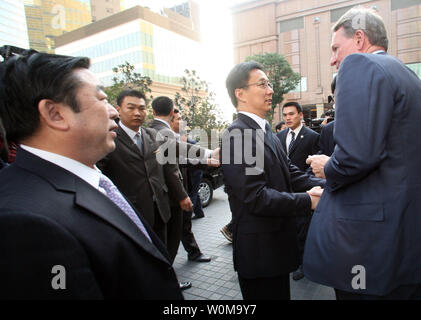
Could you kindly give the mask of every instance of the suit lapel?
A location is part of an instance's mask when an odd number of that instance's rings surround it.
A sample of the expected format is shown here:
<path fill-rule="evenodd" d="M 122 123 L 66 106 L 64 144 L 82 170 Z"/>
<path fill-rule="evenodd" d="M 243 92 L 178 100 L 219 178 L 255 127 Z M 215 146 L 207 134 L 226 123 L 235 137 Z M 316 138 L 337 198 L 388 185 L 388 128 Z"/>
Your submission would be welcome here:
<path fill-rule="evenodd" d="M 262 130 L 263 133 L 263 131 L 259 125 L 252 119 L 251 118 L 240 113 L 241 114 L 238 114 L 239 119 L 245 123 L 246 125 L 255 130 Z M 268 141 L 264 137 L 264 144 L 272 151 L 275 156 L 279 161 L 279 156 L 276 150 L 275 149 L 275 144 L 273 144 Z M 272 134 L 272 140 L 276 139 L 275 138 L 272 132 L 269 132 L 269 134 Z M 256 143 L 257 141 L 257 131 L 256 133 Z"/>
<path fill-rule="evenodd" d="M 152 244 L 149 241 L 146 237 L 131 220 L 128 216 L 109 199 L 99 191 L 95 190 L 89 185 L 82 180 L 76 178 L 75 189 L 75 203 L 79 206 L 89 211 L 103 220 L 112 225 L 120 231 L 125 234 L 146 251 L 157 258 L 166 262 L 168 262 L 162 253 Z M 151 239 L 153 239 L 153 230 L 152 232 L 140 215 L 139 217 L 150 235 Z"/>
<path fill-rule="evenodd" d="M 143 155 L 137 146 L 133 141 L 121 127 L 119 126 L 116 130 L 117 135 L 117 139 L 130 150 L 134 153 L 140 158 L 143 158 Z"/>
<path fill-rule="evenodd" d="M 99 217 L 103 220 L 112 225 L 121 232 L 125 234 L 146 251 L 157 258 L 168 263 L 168 259 L 154 246 L 138 228 L 113 202 L 100 192 L 84 181 L 70 172 L 50 162 L 19 148 L 15 164 L 46 180 L 57 190 L 63 192 L 75 193 L 75 204 L 80 207 Z M 145 225 L 151 238 L 155 243 L 158 241 L 156 236 L 142 217 L 139 217 Z"/>

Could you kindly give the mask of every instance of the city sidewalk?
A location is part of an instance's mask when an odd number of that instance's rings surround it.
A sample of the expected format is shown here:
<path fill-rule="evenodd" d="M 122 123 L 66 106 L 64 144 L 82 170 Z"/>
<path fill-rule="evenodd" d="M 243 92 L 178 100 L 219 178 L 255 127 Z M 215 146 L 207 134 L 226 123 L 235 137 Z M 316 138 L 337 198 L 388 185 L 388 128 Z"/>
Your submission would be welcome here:
<path fill-rule="evenodd" d="M 188 261 L 186 252 L 181 244 L 176 258 L 174 264 L 174 268 L 178 277 L 179 281 L 190 281 L 193 287 L 182 292 L 186 300 L 242 300 L 241 292 L 239 287 L 237 275 L 233 268 L 232 259 L 232 246 L 224 237 L 219 230 L 230 221 L 231 217 L 227 196 L 222 187 L 214 191 L 214 196 L 210 205 L 204 209 L 205 217 L 201 219 L 193 220 L 193 232 L 201 250 L 204 254 L 211 257 L 212 261 L 208 263 L 201 263 Z M 295 282 L 291 277 L 291 296 L 292 300 L 334 300 L 335 297 L 333 289 L 311 282 L 305 278 Z"/>

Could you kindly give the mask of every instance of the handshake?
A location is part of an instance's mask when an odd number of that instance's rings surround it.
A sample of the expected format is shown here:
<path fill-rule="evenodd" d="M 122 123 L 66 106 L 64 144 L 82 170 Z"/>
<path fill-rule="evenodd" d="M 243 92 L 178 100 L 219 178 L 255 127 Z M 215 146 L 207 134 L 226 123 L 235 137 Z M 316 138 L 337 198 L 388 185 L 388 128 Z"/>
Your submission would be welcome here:
<path fill-rule="evenodd" d="M 325 178 L 324 170 L 324 166 L 329 159 L 330 159 L 328 156 L 324 155 L 312 155 L 314 156 L 309 156 L 306 161 L 306 163 L 310 165 L 315 176 L 319 178 Z M 312 204 L 313 211 L 316 207 L 318 203 L 323 192 L 323 189 L 320 187 L 315 187 L 308 191 L 307 192 L 311 198 Z"/>

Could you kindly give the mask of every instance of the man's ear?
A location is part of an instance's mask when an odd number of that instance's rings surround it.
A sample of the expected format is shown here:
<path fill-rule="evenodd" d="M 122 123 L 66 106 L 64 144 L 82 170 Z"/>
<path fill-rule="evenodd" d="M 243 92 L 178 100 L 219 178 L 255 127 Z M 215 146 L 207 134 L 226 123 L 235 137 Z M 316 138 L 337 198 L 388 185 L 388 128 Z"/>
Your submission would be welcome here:
<path fill-rule="evenodd" d="M 364 32 L 361 30 L 357 30 L 355 34 L 354 35 L 354 40 L 356 45 L 358 49 L 358 50 L 362 50 L 363 48 L 366 44 L 365 42 L 367 39 Z"/>
<path fill-rule="evenodd" d="M 38 104 L 38 108 L 40 115 L 41 122 L 42 122 L 47 126 L 53 129 L 58 130 L 65 131 L 69 129 L 69 125 L 66 118 L 64 108 L 67 108 L 61 103 L 57 103 L 51 100 L 47 99 L 42 99 Z"/>
<path fill-rule="evenodd" d="M 238 88 L 236 89 L 235 90 L 235 95 L 237 99 L 237 101 L 246 102 L 244 98 L 244 92 L 243 88 Z M 237 104 L 238 106 L 238 103 Z"/>

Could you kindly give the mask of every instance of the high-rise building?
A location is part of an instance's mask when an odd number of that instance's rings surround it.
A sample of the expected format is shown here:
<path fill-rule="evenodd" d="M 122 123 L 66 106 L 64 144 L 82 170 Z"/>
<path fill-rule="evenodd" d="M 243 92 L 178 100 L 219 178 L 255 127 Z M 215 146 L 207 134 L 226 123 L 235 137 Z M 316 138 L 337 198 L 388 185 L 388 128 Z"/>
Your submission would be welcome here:
<path fill-rule="evenodd" d="M 25 0 L 25 9 L 27 24 L 30 47 L 39 51 L 53 53 L 55 48 L 55 37 L 59 36 L 65 33 L 81 27 L 91 22 L 90 0 Z"/>
<path fill-rule="evenodd" d="M 12 45 L 18 47 L 25 48 L 29 48 L 25 15 L 24 6 L 23 0 L 0 0 L 0 46 L 7 45 Z"/>
<path fill-rule="evenodd" d="M 148 76 L 153 80 L 152 91 L 153 96 L 166 95 L 173 97 L 176 91 L 180 91 L 179 79 L 183 74 L 185 69 L 200 71 L 201 48 L 200 39 L 200 34 L 179 21 L 158 14 L 144 7 L 136 6 L 73 31 L 56 38 L 56 53 L 74 56 L 88 56 L 91 60 L 91 69 L 99 78 L 105 86 L 111 85 L 114 74 L 112 69 L 127 62 L 135 66 L 135 72 Z"/>
<path fill-rule="evenodd" d="M 331 51 L 330 47 L 332 34 L 331 29 L 335 22 L 349 9 L 358 5 L 376 10 L 384 18 L 389 40 L 389 54 L 396 56 L 421 76 L 421 0 L 351 0 L 347 1 L 325 0 L 314 1 L 302 0 L 261 0 L 242 3 L 232 8 L 234 32 L 234 59 L 236 63 L 244 61 L 247 56 L 269 52 L 276 52 L 284 55 L 294 71 L 301 74 L 301 84 L 295 91 L 285 95 L 284 102 L 297 101 L 304 107 L 304 117 L 319 117 L 326 109 L 332 107 L 327 103 L 330 93 L 330 83 L 337 72 L 336 68 L 330 66 Z M 280 119 L 281 113 L 278 107 L 275 116 L 275 120 Z"/>
<path fill-rule="evenodd" d="M 92 22 L 94 22 L 100 20 L 116 13 L 120 12 L 121 8 L 120 7 L 120 0 L 90 0 L 91 10 Z"/>
<path fill-rule="evenodd" d="M 200 12 L 199 5 L 194 1 L 191 0 L 184 2 L 170 8 L 169 9 L 179 14 L 180 15 L 190 19 L 192 25 L 192 29 L 198 32 L 200 32 Z M 168 15 L 168 11 L 164 11 L 167 13 Z"/>

